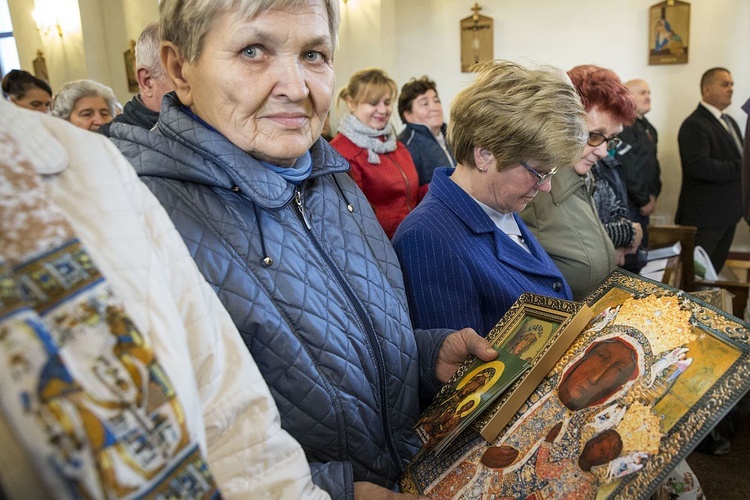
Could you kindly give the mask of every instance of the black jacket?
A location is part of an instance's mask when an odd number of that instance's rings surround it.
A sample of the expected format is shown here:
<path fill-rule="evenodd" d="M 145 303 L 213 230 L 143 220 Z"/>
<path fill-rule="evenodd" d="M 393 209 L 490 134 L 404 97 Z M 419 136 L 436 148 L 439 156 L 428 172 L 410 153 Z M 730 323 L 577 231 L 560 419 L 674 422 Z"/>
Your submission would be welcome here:
<path fill-rule="evenodd" d="M 694 225 L 700 227 L 726 227 L 736 224 L 742 215 L 741 172 L 741 155 L 731 135 L 709 110 L 701 105 L 685 120 L 679 130 L 678 139 L 683 177 L 675 221 L 682 225 Z M 737 133 L 741 138 L 741 131 L 734 120 L 730 119 Z"/>
<path fill-rule="evenodd" d="M 625 128 L 619 135 L 623 142 L 617 153 L 617 158 L 622 166 L 622 174 L 627 187 L 629 208 L 634 211 L 647 204 L 650 196 L 658 197 L 661 191 L 662 185 L 660 178 L 660 166 L 657 156 L 657 146 L 658 138 L 657 131 L 645 117 L 638 117 L 632 126 Z"/>
<path fill-rule="evenodd" d="M 114 123 L 123 123 L 140 127 L 149 130 L 155 126 L 159 117 L 159 113 L 151 110 L 144 105 L 140 98 L 140 95 L 136 95 L 128 102 L 124 105 L 123 113 L 117 116 L 110 122 L 99 128 L 98 132 L 108 137 L 111 137 L 110 128 Z"/>

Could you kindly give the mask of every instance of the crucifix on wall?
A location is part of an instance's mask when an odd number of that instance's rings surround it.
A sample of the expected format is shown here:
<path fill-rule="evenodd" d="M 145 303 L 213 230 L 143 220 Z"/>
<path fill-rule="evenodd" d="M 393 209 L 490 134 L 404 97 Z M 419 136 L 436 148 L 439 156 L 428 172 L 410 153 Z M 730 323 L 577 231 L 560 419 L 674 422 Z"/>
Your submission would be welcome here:
<path fill-rule="evenodd" d="M 473 13 L 471 16 L 465 18 L 460 21 L 461 37 L 461 68 L 462 72 L 469 72 L 471 67 L 480 62 L 489 61 L 494 59 L 493 52 L 493 18 L 478 14 L 482 8 L 476 2 L 471 9 Z"/>

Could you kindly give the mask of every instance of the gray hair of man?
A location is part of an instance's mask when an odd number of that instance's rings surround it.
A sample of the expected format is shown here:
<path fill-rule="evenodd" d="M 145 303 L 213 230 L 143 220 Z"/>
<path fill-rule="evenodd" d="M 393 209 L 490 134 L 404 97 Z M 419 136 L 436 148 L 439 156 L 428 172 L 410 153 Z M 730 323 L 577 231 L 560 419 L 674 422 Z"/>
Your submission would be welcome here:
<path fill-rule="evenodd" d="M 136 73 L 140 68 L 144 68 L 149 71 L 151 78 L 160 79 L 165 75 L 165 71 L 162 65 L 160 57 L 160 45 L 159 22 L 152 22 L 147 25 L 141 33 L 136 43 L 135 50 L 135 65 Z"/>
<path fill-rule="evenodd" d="M 498 171 L 532 158 L 547 167 L 569 167 L 579 161 L 588 138 L 585 112 L 575 88 L 562 70 L 551 66 L 540 65 L 532 69 L 510 61 L 493 61 L 477 66 L 478 75 L 474 82 L 460 92 L 452 101 L 447 140 L 457 160 L 463 165 L 475 166 L 474 147 L 486 147 L 496 159 Z"/>
<path fill-rule="evenodd" d="M 162 0 L 159 7 L 161 39 L 172 42 L 189 62 L 194 62 L 202 53 L 205 37 L 217 18 L 229 10 L 235 10 L 238 16 L 249 19 L 269 9 L 295 9 L 309 4 L 311 0 Z M 339 0 L 317 0 L 325 6 L 328 16 L 328 22 L 333 46 L 335 51 L 337 44 L 337 35 L 340 19 Z"/>
<path fill-rule="evenodd" d="M 112 116 L 115 116 L 115 109 L 117 101 L 114 93 L 111 88 L 98 82 L 91 80 L 82 79 L 69 82 L 63 85 L 56 94 L 52 102 L 50 112 L 54 116 L 59 117 L 69 121 L 73 110 L 77 101 L 82 98 L 87 97 L 102 97 L 105 101 L 109 109 Z"/>

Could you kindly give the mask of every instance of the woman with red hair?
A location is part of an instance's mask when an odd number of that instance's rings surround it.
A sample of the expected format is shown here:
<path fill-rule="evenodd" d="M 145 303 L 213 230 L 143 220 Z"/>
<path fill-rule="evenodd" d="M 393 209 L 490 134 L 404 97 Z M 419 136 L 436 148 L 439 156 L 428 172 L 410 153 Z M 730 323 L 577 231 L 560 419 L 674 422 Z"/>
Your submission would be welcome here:
<path fill-rule="evenodd" d="M 595 164 L 608 155 L 608 151 L 617 147 L 620 141 L 616 135 L 622 131 L 624 125 L 632 122 L 636 114 L 635 103 L 627 90 L 613 71 L 591 65 L 581 65 L 567 72 L 586 110 L 586 122 L 589 138 L 579 161 L 571 168 L 562 168 L 552 179 L 551 191 L 539 193 L 520 214 L 526 224 L 560 270 L 570 286 L 575 300 L 580 300 L 593 290 L 616 266 L 617 258 L 613 242 L 599 217 L 593 196 L 595 181 L 590 171 Z"/>

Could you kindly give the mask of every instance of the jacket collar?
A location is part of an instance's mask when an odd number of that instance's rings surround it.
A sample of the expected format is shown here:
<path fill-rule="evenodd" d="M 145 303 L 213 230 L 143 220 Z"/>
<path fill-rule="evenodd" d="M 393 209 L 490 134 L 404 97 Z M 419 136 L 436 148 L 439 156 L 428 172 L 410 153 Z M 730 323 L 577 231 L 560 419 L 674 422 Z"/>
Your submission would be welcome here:
<path fill-rule="evenodd" d="M 721 118 L 723 111 L 712 105 L 706 102 L 701 100 L 698 107 L 701 107 L 710 113 L 718 122 Z"/>
<path fill-rule="evenodd" d="M 151 110 L 144 104 L 139 94 L 138 94 L 125 104 L 121 118 L 119 121 L 133 125 L 139 125 L 148 129 L 152 128 L 156 123 L 159 117 L 159 113 Z"/>
<path fill-rule="evenodd" d="M 153 161 L 139 169 L 139 175 L 153 175 L 188 181 L 228 189 L 238 189 L 260 206 L 267 209 L 278 209 L 290 202 L 294 195 L 296 187 L 237 147 L 219 133 L 211 130 L 192 118 L 181 109 L 181 104 L 173 92 L 165 96 L 160 117 L 157 126 L 159 134 L 140 135 L 138 142 L 165 155 L 169 160 L 155 165 Z M 320 139 L 310 148 L 313 164 L 310 178 L 349 170 L 349 165 L 325 140 Z M 118 128 L 115 135 L 122 135 L 123 128 Z M 171 140 L 165 143 L 164 137 Z"/>
<path fill-rule="evenodd" d="M 530 251 L 530 254 L 499 229 L 474 199 L 456 184 L 450 180 L 450 174 L 455 170 L 447 168 L 440 168 L 435 170 L 428 194 L 434 196 L 444 203 L 466 227 L 476 234 L 493 233 L 495 246 L 494 252 L 497 259 L 514 268 L 519 269 L 524 272 L 532 272 L 548 276 L 549 270 L 542 261 L 546 253 L 533 236 L 517 213 L 512 214 Z"/>
<path fill-rule="evenodd" d="M 410 129 L 416 131 L 428 134 L 433 137 L 435 137 L 427 126 L 422 124 L 406 122 L 406 129 Z M 447 124 L 443 123 L 441 126 L 441 131 L 444 136 L 447 134 Z"/>
<path fill-rule="evenodd" d="M 561 169 L 552 179 L 551 190 L 549 194 L 553 202 L 556 206 L 561 204 L 579 189 L 586 189 L 585 176 L 578 175 L 572 167 Z"/>
<path fill-rule="evenodd" d="M 731 131 L 726 127 L 734 127 L 733 120 L 730 115 L 730 123 L 726 123 L 720 118 L 724 113 L 716 108 L 701 101 L 696 112 L 701 113 L 707 120 L 711 124 L 710 127 L 719 132 L 731 145 L 732 151 L 742 152 L 737 149 L 736 142 Z"/>

